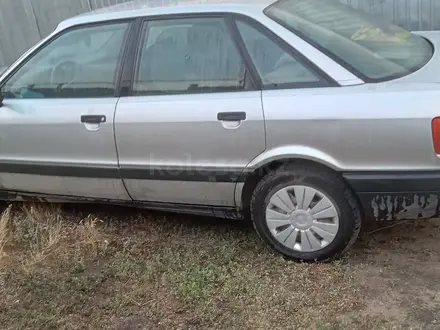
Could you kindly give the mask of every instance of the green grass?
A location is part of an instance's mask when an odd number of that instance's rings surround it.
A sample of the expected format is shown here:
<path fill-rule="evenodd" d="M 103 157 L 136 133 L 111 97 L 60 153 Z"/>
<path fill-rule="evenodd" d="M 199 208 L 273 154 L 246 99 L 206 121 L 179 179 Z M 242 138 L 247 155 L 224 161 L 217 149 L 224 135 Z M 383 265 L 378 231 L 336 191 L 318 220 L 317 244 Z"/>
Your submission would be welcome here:
<path fill-rule="evenodd" d="M 235 329 L 366 329 L 392 326 L 396 322 L 385 315 L 368 315 L 365 311 L 369 298 L 358 278 L 368 270 L 357 263 L 366 255 L 355 256 L 348 260 L 322 264 L 307 264 L 288 262 L 268 249 L 260 240 L 250 226 L 209 219 L 143 213 L 133 210 L 95 208 L 88 212 L 86 207 L 63 209 L 52 206 L 27 206 L 16 204 L 7 216 L 4 251 L 0 260 L 0 323 L 4 329 Z"/>

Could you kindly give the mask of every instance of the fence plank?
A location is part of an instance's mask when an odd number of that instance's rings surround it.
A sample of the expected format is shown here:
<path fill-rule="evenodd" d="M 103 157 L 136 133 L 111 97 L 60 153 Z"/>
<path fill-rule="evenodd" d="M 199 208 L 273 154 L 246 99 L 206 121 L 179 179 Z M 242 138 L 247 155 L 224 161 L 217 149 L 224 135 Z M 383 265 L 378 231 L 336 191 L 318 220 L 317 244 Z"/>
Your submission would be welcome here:
<path fill-rule="evenodd" d="M 59 23 L 65 19 L 85 12 L 90 11 L 90 5 L 88 0 L 58 0 L 55 2 L 52 0 L 31 0 L 32 6 L 42 35 L 45 36 L 54 30 Z"/>
<path fill-rule="evenodd" d="M 96 9 L 108 6 L 119 4 L 124 2 L 128 2 L 128 0 L 90 0 L 90 1 L 92 8 L 92 9 Z"/>
<path fill-rule="evenodd" d="M 37 42 L 40 38 L 37 23 L 29 0 L 0 0 L 2 2 L 0 8 L 0 66 L 10 65 L 21 54 Z"/>

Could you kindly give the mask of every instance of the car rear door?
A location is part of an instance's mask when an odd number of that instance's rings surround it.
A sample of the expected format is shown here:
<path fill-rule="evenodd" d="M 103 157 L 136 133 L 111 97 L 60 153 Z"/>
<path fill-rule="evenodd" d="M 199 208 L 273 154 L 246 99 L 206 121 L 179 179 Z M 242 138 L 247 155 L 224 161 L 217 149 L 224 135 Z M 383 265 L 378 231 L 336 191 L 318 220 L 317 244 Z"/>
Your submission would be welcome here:
<path fill-rule="evenodd" d="M 248 163 L 265 150 L 265 135 L 261 91 L 257 89 L 232 35 L 227 19 L 221 16 L 187 15 L 183 18 L 146 19 L 142 24 L 131 93 L 120 99 L 115 116 L 115 129 L 121 175 L 129 193 L 135 201 L 143 201 L 222 206 L 235 206 L 234 195 L 236 184 Z"/>
<path fill-rule="evenodd" d="M 116 22 L 81 26 L 63 32 L 48 41 L 3 82 L 2 89 L 5 98 L 0 111 L 0 190 L 56 195 L 125 200 L 129 199 L 119 174 L 114 136 L 113 123 L 114 114 L 118 98 L 116 94 L 119 69 L 125 42 L 128 36 L 131 22 Z"/>

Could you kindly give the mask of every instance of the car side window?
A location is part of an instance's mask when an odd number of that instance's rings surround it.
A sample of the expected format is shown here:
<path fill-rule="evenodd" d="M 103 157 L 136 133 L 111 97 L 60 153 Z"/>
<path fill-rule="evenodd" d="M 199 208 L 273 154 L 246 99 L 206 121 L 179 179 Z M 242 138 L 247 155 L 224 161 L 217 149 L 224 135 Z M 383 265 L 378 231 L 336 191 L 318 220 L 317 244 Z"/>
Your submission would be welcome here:
<path fill-rule="evenodd" d="M 279 88 L 284 86 L 309 85 L 320 82 L 321 78 L 317 76 L 314 72 L 300 62 L 292 55 L 286 51 L 277 43 L 258 29 L 248 23 L 241 20 L 236 20 L 237 27 L 252 60 L 261 78 L 264 88 Z"/>
<path fill-rule="evenodd" d="M 245 64 L 230 34 L 227 26 L 223 18 L 185 18 L 181 19 L 155 20 L 145 24 L 143 30 L 143 38 L 133 88 L 134 95 L 151 95 L 240 91 L 245 89 L 245 81 L 246 73 Z"/>
<path fill-rule="evenodd" d="M 4 98 L 83 98 L 110 97 L 114 95 L 116 84 L 116 74 L 123 42 L 129 23 L 119 23 L 97 26 L 83 27 L 66 32 L 48 44 L 22 66 L 7 82 L 3 87 Z"/>

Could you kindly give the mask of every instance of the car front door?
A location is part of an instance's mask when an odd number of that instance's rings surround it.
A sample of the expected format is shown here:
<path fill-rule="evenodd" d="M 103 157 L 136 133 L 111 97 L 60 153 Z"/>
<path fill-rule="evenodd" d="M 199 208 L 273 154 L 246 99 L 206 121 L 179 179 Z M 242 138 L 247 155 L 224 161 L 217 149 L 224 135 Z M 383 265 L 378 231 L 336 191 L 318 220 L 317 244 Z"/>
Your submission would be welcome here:
<path fill-rule="evenodd" d="M 115 94 L 122 49 L 130 27 L 130 22 L 113 23 L 85 26 L 70 29 L 51 39 L 2 82 L 2 92 L 5 98 L 0 111 L 0 190 L 18 192 L 124 200 L 129 199 L 119 175 L 113 125 L 114 113 L 118 99 Z"/>
<path fill-rule="evenodd" d="M 137 201 L 145 201 L 235 207 L 234 194 L 237 181 L 249 162 L 265 150 L 265 133 L 261 91 L 256 89 L 248 69 L 235 42 L 226 19 L 222 17 L 203 17 L 199 15 L 194 17 L 146 20 L 142 28 L 131 96 L 120 98 L 115 117 L 115 129 L 121 174 L 130 195 Z"/>

